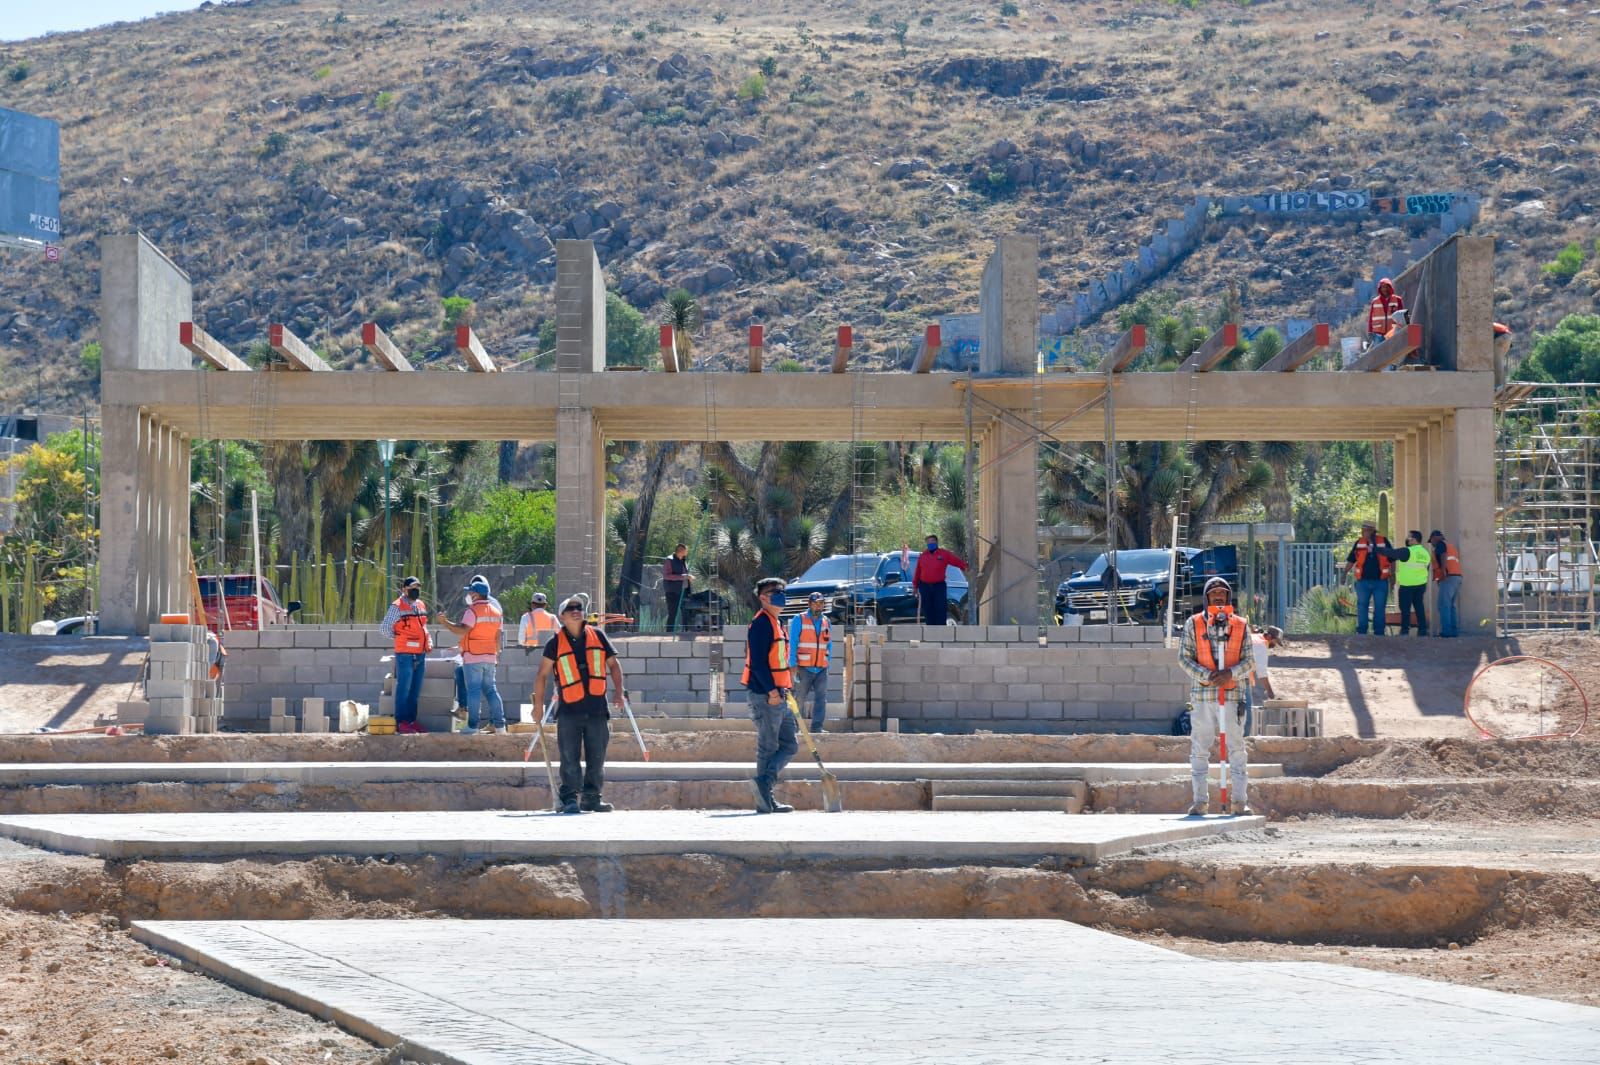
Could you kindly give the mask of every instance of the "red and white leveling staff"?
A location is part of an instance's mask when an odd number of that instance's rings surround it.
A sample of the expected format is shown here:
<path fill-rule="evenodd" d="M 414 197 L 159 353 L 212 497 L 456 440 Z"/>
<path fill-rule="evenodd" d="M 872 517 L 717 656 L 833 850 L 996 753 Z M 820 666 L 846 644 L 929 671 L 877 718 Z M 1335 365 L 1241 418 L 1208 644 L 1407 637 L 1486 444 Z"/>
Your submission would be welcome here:
<path fill-rule="evenodd" d="M 1225 813 L 1230 803 L 1230 792 L 1226 725 L 1227 703 L 1227 690 L 1220 682 L 1217 686 L 1217 728 L 1219 751 L 1219 772 L 1220 802 Z M 1210 640 L 1212 647 L 1212 660 L 1221 668 L 1227 669 L 1225 655 L 1230 614 L 1218 608 L 1212 615 L 1210 629 Z"/>

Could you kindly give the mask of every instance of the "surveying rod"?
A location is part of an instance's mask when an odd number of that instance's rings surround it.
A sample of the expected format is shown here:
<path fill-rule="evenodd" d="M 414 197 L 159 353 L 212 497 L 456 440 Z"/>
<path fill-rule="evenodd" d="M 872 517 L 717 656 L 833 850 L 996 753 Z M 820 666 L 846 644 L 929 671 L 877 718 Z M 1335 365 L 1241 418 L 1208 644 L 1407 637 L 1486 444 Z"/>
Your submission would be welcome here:
<path fill-rule="evenodd" d="M 1220 800 L 1225 812 L 1230 802 L 1226 724 L 1227 705 L 1225 689 L 1219 684 L 1217 688 L 1217 715 L 1219 754 L 1219 778 Z M 1212 618 L 1210 629 L 1213 662 L 1220 666 L 1225 666 L 1224 654 L 1227 640 L 1228 617 L 1220 612 Z"/>

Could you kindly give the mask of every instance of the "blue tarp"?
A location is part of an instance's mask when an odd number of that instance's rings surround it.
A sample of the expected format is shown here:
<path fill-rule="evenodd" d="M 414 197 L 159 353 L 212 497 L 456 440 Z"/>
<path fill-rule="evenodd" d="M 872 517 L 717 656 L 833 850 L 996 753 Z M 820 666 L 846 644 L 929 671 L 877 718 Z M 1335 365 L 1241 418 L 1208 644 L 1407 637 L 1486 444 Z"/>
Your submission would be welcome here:
<path fill-rule="evenodd" d="M 59 149 L 59 125 L 55 121 L 0 107 L 0 237 L 19 237 L 49 243 L 58 243 L 61 235 L 59 200 L 60 176 Z"/>

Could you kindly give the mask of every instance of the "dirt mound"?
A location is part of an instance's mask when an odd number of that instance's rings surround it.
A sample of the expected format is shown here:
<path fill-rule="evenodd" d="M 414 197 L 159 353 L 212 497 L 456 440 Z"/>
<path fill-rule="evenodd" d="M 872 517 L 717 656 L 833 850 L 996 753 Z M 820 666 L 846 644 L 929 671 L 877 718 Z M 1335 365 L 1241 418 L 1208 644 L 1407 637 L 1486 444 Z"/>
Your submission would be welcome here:
<path fill-rule="evenodd" d="M 1350 762 L 1331 771 L 1328 776 L 1336 779 L 1397 780 L 1430 779 L 1443 777 L 1530 776 L 1553 778 L 1600 779 L 1600 740 L 1517 741 L 1432 740 L 1395 740 L 1376 753 Z"/>

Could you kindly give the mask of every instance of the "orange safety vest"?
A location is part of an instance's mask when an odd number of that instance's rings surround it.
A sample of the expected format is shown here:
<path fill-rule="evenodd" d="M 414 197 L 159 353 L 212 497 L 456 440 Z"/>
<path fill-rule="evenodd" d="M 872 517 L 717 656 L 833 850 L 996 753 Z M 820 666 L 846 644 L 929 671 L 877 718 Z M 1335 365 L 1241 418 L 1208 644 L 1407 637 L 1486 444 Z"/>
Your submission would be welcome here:
<path fill-rule="evenodd" d="M 1235 613 L 1228 616 L 1228 635 L 1224 645 L 1223 665 L 1219 667 L 1216 663 L 1209 634 L 1210 627 L 1206 610 L 1194 615 L 1193 622 L 1197 653 L 1197 660 L 1202 667 L 1210 671 L 1235 668 L 1242 661 L 1244 642 L 1249 636 L 1247 623 Z M 1237 678 L 1233 678 L 1218 687 L 1218 703 L 1226 702 L 1226 693 L 1237 688 L 1238 684 Z"/>
<path fill-rule="evenodd" d="M 524 616 L 520 642 L 525 645 L 540 645 L 560 627 L 558 619 L 547 610 L 540 608 L 531 610 Z"/>
<path fill-rule="evenodd" d="M 788 664 L 788 641 L 785 627 L 763 610 L 752 622 L 752 627 L 759 619 L 766 618 L 773 629 L 773 640 L 769 650 L 768 664 L 776 687 L 780 689 L 787 689 L 793 686 Z M 745 652 L 745 660 L 741 683 L 748 687 L 750 682 L 750 649 L 747 641 Z"/>
<path fill-rule="evenodd" d="M 460 640 L 460 649 L 465 653 L 481 655 L 497 655 L 499 648 L 500 636 L 503 625 L 503 612 L 495 603 L 487 599 L 474 602 L 468 609 L 474 620 L 472 626 Z"/>
<path fill-rule="evenodd" d="M 814 618 L 808 610 L 799 615 L 801 622 L 798 645 L 796 649 L 796 661 L 799 666 L 810 668 L 827 668 L 829 664 L 829 653 L 831 637 L 830 621 L 825 614 Z"/>
<path fill-rule="evenodd" d="M 1368 551 L 1368 545 L 1366 539 L 1357 540 L 1354 548 L 1356 555 L 1354 565 L 1354 570 L 1358 579 L 1364 570 L 1364 564 Z M 1391 560 L 1386 554 L 1379 553 L 1380 579 L 1388 580 L 1391 572 Z M 1388 549 L 1390 544 L 1386 537 L 1380 534 L 1377 538 L 1377 545 Z"/>
<path fill-rule="evenodd" d="M 585 653 L 587 657 L 588 680 L 586 685 L 579 669 L 577 657 L 564 627 L 557 634 L 556 668 L 560 698 L 563 704 L 581 703 L 588 696 L 604 698 L 607 688 L 606 677 L 607 655 L 597 630 L 593 626 L 585 625 Z"/>
<path fill-rule="evenodd" d="M 420 599 L 414 602 L 402 596 L 392 605 L 402 613 L 394 624 L 394 653 L 399 654 L 425 654 L 432 649 L 431 641 L 426 627 L 427 609 Z"/>
<path fill-rule="evenodd" d="M 1430 551 L 1434 580 L 1441 581 L 1447 576 L 1463 576 L 1456 548 L 1446 540 L 1443 544 L 1445 551 L 1442 569 L 1437 554 Z"/>

